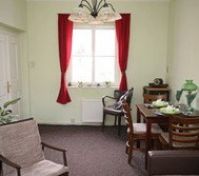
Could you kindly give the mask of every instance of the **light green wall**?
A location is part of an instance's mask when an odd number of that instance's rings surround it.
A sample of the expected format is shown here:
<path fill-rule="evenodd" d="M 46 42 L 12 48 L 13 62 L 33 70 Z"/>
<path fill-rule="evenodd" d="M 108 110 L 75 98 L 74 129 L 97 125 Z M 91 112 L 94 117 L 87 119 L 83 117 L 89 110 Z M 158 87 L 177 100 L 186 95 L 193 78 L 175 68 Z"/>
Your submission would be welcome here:
<path fill-rule="evenodd" d="M 0 0 L 0 23 L 7 26 L 21 30 L 25 30 L 26 26 L 26 0 Z"/>
<path fill-rule="evenodd" d="M 199 73 L 198 69 L 199 63 L 199 9 L 199 0 L 174 0 L 171 5 L 171 13 L 170 17 L 171 23 L 169 33 L 170 38 L 169 43 L 169 55 L 168 59 L 169 73 L 168 77 L 170 85 L 171 85 L 173 102 L 175 101 L 174 96 L 176 90 L 181 88 L 182 85 L 186 79 L 193 79 L 199 86 Z M 199 98 L 197 97 L 194 103 L 195 107 L 199 110 Z"/>
<path fill-rule="evenodd" d="M 59 88 L 60 76 L 58 52 L 57 27 L 57 13 L 70 13 L 74 8 L 77 5 L 70 1 L 28 1 L 27 11 L 28 13 L 27 19 L 28 23 L 28 49 L 29 63 L 30 85 L 30 110 L 32 115 L 41 123 L 56 123 L 63 124 L 70 123 L 71 118 L 75 118 L 76 123 L 81 123 L 81 99 L 86 98 L 99 98 L 105 95 L 112 95 L 114 89 L 108 88 L 91 89 L 87 88 L 81 89 L 70 88 L 69 91 L 73 102 L 66 105 L 61 105 L 56 102 Z M 135 88 L 133 104 L 142 102 L 142 87 L 155 79 L 154 78 L 159 77 L 166 78 L 167 45 L 168 31 L 169 1 L 165 1 L 139 2 L 123 1 L 119 2 L 114 2 L 114 7 L 121 13 L 127 12 L 132 14 L 131 27 L 131 35 L 129 53 L 129 61 L 127 73 L 128 77 L 129 87 L 133 86 Z"/>

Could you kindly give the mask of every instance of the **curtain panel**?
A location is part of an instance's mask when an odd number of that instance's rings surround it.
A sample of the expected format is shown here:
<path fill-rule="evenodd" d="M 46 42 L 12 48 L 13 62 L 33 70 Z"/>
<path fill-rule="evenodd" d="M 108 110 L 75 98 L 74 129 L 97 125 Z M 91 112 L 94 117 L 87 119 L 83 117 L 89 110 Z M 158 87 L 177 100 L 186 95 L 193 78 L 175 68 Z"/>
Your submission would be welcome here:
<path fill-rule="evenodd" d="M 119 87 L 119 90 L 124 91 L 125 91 L 128 89 L 127 80 L 126 72 L 128 60 L 129 43 L 130 31 L 130 22 L 131 18 L 130 14 L 121 14 L 122 18 L 122 19 L 116 21 L 115 23 L 116 29 L 116 33 L 118 45 L 118 60 L 121 73 L 121 79 Z"/>
<path fill-rule="evenodd" d="M 69 95 L 67 83 L 65 75 L 66 75 L 67 69 L 70 61 L 72 46 L 72 42 L 73 26 L 73 22 L 69 21 L 68 18 L 70 14 L 58 14 L 58 32 L 59 50 L 59 57 L 61 74 L 61 78 L 59 94 L 57 100 L 58 103 L 63 104 L 69 103 L 71 100 L 70 96 Z"/>

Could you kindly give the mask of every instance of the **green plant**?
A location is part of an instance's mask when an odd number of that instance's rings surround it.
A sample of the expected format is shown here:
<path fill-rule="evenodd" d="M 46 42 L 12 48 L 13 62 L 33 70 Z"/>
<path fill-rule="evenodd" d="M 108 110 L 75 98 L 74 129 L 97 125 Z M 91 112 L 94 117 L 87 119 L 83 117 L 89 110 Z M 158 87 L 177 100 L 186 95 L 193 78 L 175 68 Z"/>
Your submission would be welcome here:
<path fill-rule="evenodd" d="M 16 99 L 8 101 L 3 104 L 3 106 L 0 106 L 0 123 L 5 124 L 5 123 L 9 123 L 12 119 L 13 116 L 10 114 L 12 114 L 12 110 L 7 108 L 9 107 L 9 106 L 14 104 L 18 102 L 20 99 L 21 98 L 16 98 Z"/>

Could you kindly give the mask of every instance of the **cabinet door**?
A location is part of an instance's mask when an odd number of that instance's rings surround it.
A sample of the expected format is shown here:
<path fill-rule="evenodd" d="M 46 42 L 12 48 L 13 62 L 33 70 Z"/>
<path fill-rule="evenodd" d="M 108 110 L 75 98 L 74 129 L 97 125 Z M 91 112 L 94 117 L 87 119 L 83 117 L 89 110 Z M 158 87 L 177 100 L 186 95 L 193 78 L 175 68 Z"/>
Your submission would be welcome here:
<path fill-rule="evenodd" d="M 0 104 L 1 104 L 7 100 L 8 99 L 7 88 L 7 83 L 8 85 L 7 78 L 7 71 L 6 67 L 7 69 L 6 56 L 7 58 L 6 53 L 6 37 L 0 33 Z"/>

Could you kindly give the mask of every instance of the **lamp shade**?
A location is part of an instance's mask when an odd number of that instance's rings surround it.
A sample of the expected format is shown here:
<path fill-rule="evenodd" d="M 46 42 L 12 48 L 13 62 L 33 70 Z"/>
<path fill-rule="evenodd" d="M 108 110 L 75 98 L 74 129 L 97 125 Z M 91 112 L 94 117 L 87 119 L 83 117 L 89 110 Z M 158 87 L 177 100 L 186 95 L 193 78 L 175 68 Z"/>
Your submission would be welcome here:
<path fill-rule="evenodd" d="M 186 80 L 186 81 L 183 85 L 182 89 L 185 91 L 192 92 L 192 91 L 196 91 L 198 88 L 198 87 L 194 82 L 193 84 L 193 80 Z"/>
<path fill-rule="evenodd" d="M 97 24 L 102 24 L 105 22 L 113 22 L 117 20 L 121 19 L 121 15 L 117 12 L 115 10 L 112 4 L 108 2 L 106 1 L 108 0 L 90 0 L 92 1 L 86 0 L 81 0 L 81 1 L 78 7 L 69 17 L 68 19 L 71 21 L 78 23 L 82 23 Z"/>

